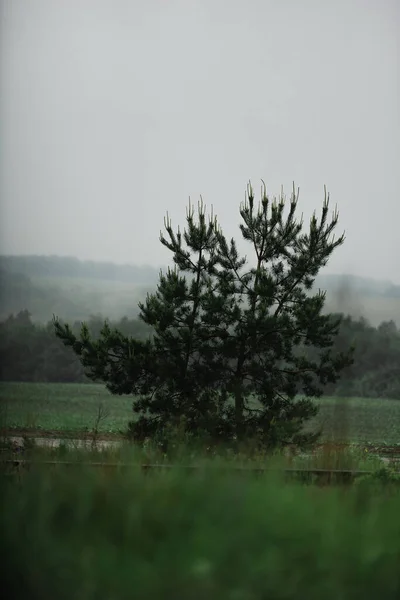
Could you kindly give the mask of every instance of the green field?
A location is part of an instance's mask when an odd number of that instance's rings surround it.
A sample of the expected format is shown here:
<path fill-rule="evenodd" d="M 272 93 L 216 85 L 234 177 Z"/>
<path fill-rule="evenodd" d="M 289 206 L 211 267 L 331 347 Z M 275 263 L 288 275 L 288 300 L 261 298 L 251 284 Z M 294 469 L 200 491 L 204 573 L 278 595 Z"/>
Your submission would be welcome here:
<path fill-rule="evenodd" d="M 99 406 L 106 408 L 109 414 L 100 424 L 99 430 L 104 433 L 117 433 L 126 428 L 128 421 L 133 418 L 132 407 L 132 398 L 128 396 L 117 397 L 110 395 L 104 386 L 91 384 L 1 383 L 0 388 L 0 423 L 3 428 L 24 428 L 74 432 L 79 433 L 94 427 Z M 362 442 L 395 444 L 400 443 L 400 401 L 385 399 L 362 399 L 358 398 L 344 399 L 325 398 L 320 401 L 321 409 L 317 418 L 311 423 L 311 427 L 323 425 L 324 439 L 336 438 L 351 442 Z"/>
<path fill-rule="evenodd" d="M 390 485 L 383 483 L 381 466 L 362 447 L 344 468 L 379 469 L 374 476 L 362 477 L 349 487 L 321 487 L 282 479 L 276 469 L 258 477 L 226 468 L 242 458 L 202 457 L 195 472 L 178 468 L 187 464 L 187 452 L 174 462 L 175 469 L 144 471 L 130 466 L 147 453 L 151 465 L 151 449 L 139 456 L 137 448 L 130 445 L 110 452 L 108 461 L 125 462 L 126 469 L 93 468 L 85 465 L 87 451 L 67 450 L 70 467 L 55 463 L 50 467 L 39 460 L 27 469 L 6 464 L 0 470 L 0 551 L 2 558 L 2 582 L 10 598 L 106 599 L 127 600 L 131 598 L 197 600 L 257 600 L 263 598 L 303 600 L 372 599 L 382 597 L 388 600 L 400 598 L 400 519 L 400 491 L 395 474 Z M 105 432 L 123 430 L 132 415 L 130 397 L 112 397 L 102 385 L 9 383 L 0 385 L 1 425 L 11 427 L 79 432 L 93 427 L 99 406 L 109 407 L 109 415 L 100 428 Z M 353 441 L 399 442 L 400 401 L 353 399 L 342 401 L 324 398 L 318 423 L 325 423 L 326 436 L 341 432 Z M 60 450 L 32 448 L 30 458 L 56 455 Z M 280 456 L 263 459 L 264 466 L 282 465 Z M 337 468 L 341 465 L 317 465 L 315 457 L 313 467 Z M 322 460 L 341 458 L 322 454 Z"/>
<path fill-rule="evenodd" d="M 107 419 L 102 421 L 99 428 L 103 433 L 117 433 L 121 430 L 126 429 L 128 421 L 133 418 L 132 405 L 132 400 L 129 396 L 113 397 L 102 385 L 90 384 L 55 384 L 33 383 L 0 383 L 1 422 L 2 427 L 13 428 L 25 428 L 62 431 L 81 432 L 87 429 L 91 430 L 94 426 L 99 406 L 103 406 L 109 413 Z"/>
<path fill-rule="evenodd" d="M 79 465 L 72 469 L 62 467 L 50 469 L 38 466 L 24 475 L 0 473 L 0 551 L 2 558 L 2 582 L 9 598 L 71 599 L 216 600 L 335 600 L 374 599 L 397 600 L 400 596 L 400 497 L 399 490 L 371 489 L 357 485 L 348 490 L 284 483 L 270 475 L 258 478 L 204 468 L 193 474 L 178 470 L 146 475 L 137 470 L 108 472 Z"/>

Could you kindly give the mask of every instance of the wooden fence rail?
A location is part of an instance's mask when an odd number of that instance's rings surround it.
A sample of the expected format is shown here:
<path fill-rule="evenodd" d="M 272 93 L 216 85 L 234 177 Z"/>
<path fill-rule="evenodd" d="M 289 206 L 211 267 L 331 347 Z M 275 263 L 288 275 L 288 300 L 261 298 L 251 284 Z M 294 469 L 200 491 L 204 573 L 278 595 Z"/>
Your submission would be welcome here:
<path fill-rule="evenodd" d="M 309 468 L 283 468 L 223 466 L 212 467 L 208 466 L 190 465 L 152 464 L 108 462 L 88 462 L 51 460 L 35 461 L 23 459 L 16 459 L 0 459 L 1 464 L 16 467 L 44 466 L 87 467 L 93 467 L 102 468 L 107 470 L 128 469 L 138 469 L 144 472 L 155 471 L 169 471 L 173 470 L 190 471 L 198 471 L 202 470 L 218 472 L 236 472 L 240 473 L 260 475 L 268 473 L 280 473 L 287 476 L 302 477 L 306 479 L 313 476 L 319 479 L 348 481 L 353 480 L 357 477 L 367 475 L 372 475 L 375 471 L 367 470 L 335 469 Z M 400 475 L 400 471 L 393 471 L 398 475 Z"/>

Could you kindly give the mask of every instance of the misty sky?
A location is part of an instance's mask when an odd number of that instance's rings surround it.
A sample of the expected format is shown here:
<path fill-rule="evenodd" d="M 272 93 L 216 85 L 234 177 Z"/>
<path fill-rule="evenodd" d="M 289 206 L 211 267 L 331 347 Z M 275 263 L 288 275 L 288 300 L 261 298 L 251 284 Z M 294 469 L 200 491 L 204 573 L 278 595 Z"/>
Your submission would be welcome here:
<path fill-rule="evenodd" d="M 168 263 L 170 255 L 157 240 L 167 209 L 175 225 L 183 224 L 189 196 L 196 202 L 201 194 L 208 207 L 212 204 L 227 235 L 238 234 L 239 206 L 250 178 L 258 194 L 261 177 L 266 181 L 270 195 L 280 194 L 281 184 L 289 196 L 293 180 L 300 189 L 300 209 L 307 218 L 322 204 L 324 183 L 340 212 L 339 234 L 346 229 L 347 242 L 334 256 L 327 271 L 352 273 L 400 282 L 400 196 L 399 54 L 400 2 L 396 0 L 62 0 L 1 0 L 0 51 L 0 253 L 73 255 L 82 258 L 157 265 Z"/>

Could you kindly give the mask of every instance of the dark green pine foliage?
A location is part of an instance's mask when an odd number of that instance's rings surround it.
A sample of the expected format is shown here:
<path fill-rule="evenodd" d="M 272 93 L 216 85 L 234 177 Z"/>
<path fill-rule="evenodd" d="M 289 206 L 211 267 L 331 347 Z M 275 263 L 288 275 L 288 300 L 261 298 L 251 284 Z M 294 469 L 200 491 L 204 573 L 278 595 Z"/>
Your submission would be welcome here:
<path fill-rule="evenodd" d="M 333 251 L 344 242 L 344 235 L 334 240 L 333 233 L 338 221 L 338 214 L 336 210 L 328 222 L 329 198 L 326 194 L 319 221 L 314 213 L 307 232 L 303 232 L 303 222 L 295 219 L 299 195 L 293 190 L 286 217 L 284 199 L 269 201 L 264 184 L 260 205 L 255 209 L 253 189 L 249 184 L 247 199 L 240 209 L 242 221 L 240 227 L 243 238 L 250 243 L 254 260 L 251 268 L 245 259 L 240 257 L 234 239 L 228 243 L 220 230 L 218 235 L 219 271 L 210 300 L 208 315 L 229 333 L 221 348 L 225 358 L 224 378 L 227 391 L 234 397 L 235 414 L 234 418 L 237 437 L 256 437 L 264 444 L 273 446 L 283 443 L 304 443 L 316 436 L 302 434 L 304 423 L 316 414 L 317 409 L 311 398 L 321 397 L 325 384 L 338 381 L 341 370 L 352 363 L 352 350 L 334 354 L 332 347 L 340 326 L 340 317 L 336 319 L 322 312 L 326 294 L 319 292 L 312 294 L 313 283 L 320 269 L 326 265 Z M 219 298 L 220 309 L 216 309 L 217 301 L 211 311 L 212 301 Z"/>
<path fill-rule="evenodd" d="M 140 318 L 154 329 L 152 354 L 153 358 L 154 394 L 144 395 L 135 403 L 134 409 L 141 417 L 131 427 L 134 435 L 141 438 L 152 434 L 168 424 L 181 425 L 187 433 L 209 434 L 213 437 L 224 437 L 227 433 L 221 429 L 222 425 L 233 427 L 226 417 L 226 403 L 221 396 L 221 374 L 220 361 L 210 340 L 218 342 L 218 333 L 204 321 L 204 300 L 215 276 L 218 259 L 218 226 L 215 218 L 206 219 L 204 204 L 199 202 L 197 221 L 192 205 L 187 212 L 187 227 L 182 234 L 179 229 L 175 235 L 168 216 L 165 221 L 166 237 L 161 233 L 159 241 L 173 253 L 174 269 L 168 269 L 167 274 L 161 274 L 157 291 L 153 294 L 148 294 L 145 302 L 139 304 Z"/>
<path fill-rule="evenodd" d="M 161 234 L 160 241 L 173 254 L 174 268 L 162 274 L 156 291 L 140 304 L 140 318 L 154 329 L 151 339 L 143 341 L 124 336 L 106 323 L 98 340 L 92 339 L 85 324 L 78 340 L 69 327 L 55 321 L 56 334 L 79 355 L 88 375 L 93 379 L 104 381 L 113 394 L 135 394 L 134 409 L 138 418 L 129 425 L 135 439 L 143 439 L 178 425 L 189 435 L 198 434 L 214 441 L 251 440 L 270 447 L 293 443 L 303 444 L 314 439 L 315 435 L 304 435 L 304 424 L 318 412 L 312 399 L 321 396 L 325 386 L 338 380 L 341 370 L 352 363 L 352 349 L 334 353 L 332 347 L 340 326 L 340 318 L 322 314 L 325 298 L 324 293 L 312 291 L 315 277 L 337 247 L 343 243 L 344 235 L 334 240 L 333 233 L 338 221 L 337 211 L 328 221 L 329 199 L 325 194 L 320 220 L 314 213 L 307 231 L 303 233 L 303 222 L 296 219 L 298 196 L 293 189 L 287 212 L 284 198 L 270 201 L 263 185 L 260 205 L 255 208 L 253 190 L 249 184 L 247 198 L 240 209 L 242 238 L 250 244 L 253 255 L 251 262 L 240 256 L 234 239 L 228 242 L 214 217 L 207 220 L 203 203 L 199 204 L 197 217 L 189 204 L 184 232 L 174 232 L 169 219 L 165 221 L 167 237 Z"/>
<path fill-rule="evenodd" d="M 56 336 L 62 340 L 65 345 L 71 347 L 80 360 L 85 370 L 85 374 L 95 382 L 104 382 L 111 393 L 116 395 L 149 393 L 153 389 L 151 367 L 153 363 L 151 354 L 152 346 L 151 339 L 144 340 L 136 339 L 131 336 L 124 336 L 117 328 L 111 328 L 109 322 L 105 322 L 98 337 L 91 335 L 87 323 L 82 324 L 79 336 L 75 335 L 70 325 L 62 323 L 58 318 L 54 317 L 53 322 Z"/>

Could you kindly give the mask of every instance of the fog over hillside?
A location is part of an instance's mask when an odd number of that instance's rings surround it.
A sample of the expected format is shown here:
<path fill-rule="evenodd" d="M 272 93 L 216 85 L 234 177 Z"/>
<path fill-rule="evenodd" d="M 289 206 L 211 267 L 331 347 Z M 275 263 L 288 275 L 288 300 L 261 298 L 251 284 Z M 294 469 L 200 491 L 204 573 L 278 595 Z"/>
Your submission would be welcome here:
<path fill-rule="evenodd" d="M 123 316 L 136 316 L 138 312 L 138 301 L 143 300 L 147 292 L 155 290 L 161 269 L 152 266 L 124 265 L 91 261 L 82 261 L 73 257 L 41 256 L 0 256 L 0 318 L 5 318 L 12 312 L 28 309 L 36 320 L 45 321 L 51 318 L 53 313 L 68 319 L 83 319 L 95 314 L 117 319 Z M 371 279 L 350 275 L 323 274 L 317 277 L 315 287 L 327 291 L 326 311 L 347 313 L 354 317 L 365 317 L 374 325 L 393 319 L 400 327 L 400 288 L 389 281 Z"/>
<path fill-rule="evenodd" d="M 208 208 L 212 206 L 227 237 L 238 235 L 239 207 L 250 179 L 259 198 L 262 178 L 271 197 L 290 194 L 293 182 L 300 187 L 299 209 L 306 223 L 314 210 L 320 213 L 325 184 L 340 214 L 337 233 L 346 232 L 346 243 L 334 253 L 326 272 L 386 279 L 400 286 L 399 258 L 400 185 L 399 70 L 398 33 L 400 29 L 400 4 L 398 0 L 301 0 L 189 0 L 130 2 L 126 0 L 3 0 L 0 4 L 0 253 L 76 256 L 97 261 L 158 265 L 168 264 L 169 255 L 157 239 L 167 210 L 175 227 L 184 224 L 189 195 L 195 204 L 201 194 Z M 246 244 L 239 239 L 239 251 L 246 253 Z M 143 269 L 139 278 L 148 283 Z"/>

